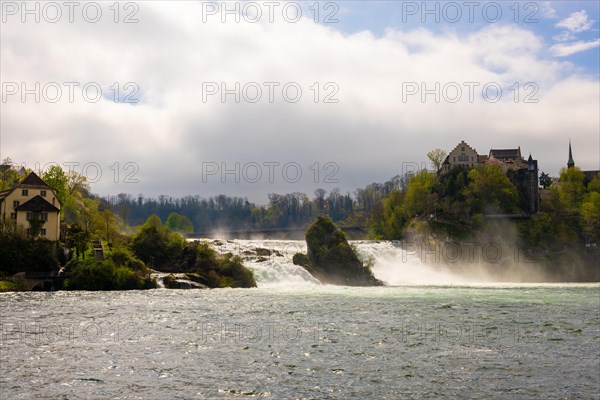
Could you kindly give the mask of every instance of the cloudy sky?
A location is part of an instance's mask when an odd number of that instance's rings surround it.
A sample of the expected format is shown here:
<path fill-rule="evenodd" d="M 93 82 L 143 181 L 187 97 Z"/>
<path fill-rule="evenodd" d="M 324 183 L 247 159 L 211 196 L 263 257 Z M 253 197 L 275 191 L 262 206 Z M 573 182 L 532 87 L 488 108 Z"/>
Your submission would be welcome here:
<path fill-rule="evenodd" d="M 96 193 L 107 195 L 123 192 L 135 195 L 240 195 L 264 204 L 268 193 L 305 192 L 312 196 L 315 188 L 352 190 L 428 164 L 425 153 L 434 148 L 450 150 L 462 139 L 484 155 L 492 148 L 521 147 L 522 152 L 539 160 L 540 169 L 554 175 L 566 164 L 568 140 L 572 140 L 575 162 L 583 169 L 600 169 L 599 6 L 597 1 L 531 2 L 405 2 L 399 1 L 273 2 L 111 2 L 29 2 L 26 10 L 21 2 L 1 1 L 0 76 L 2 82 L 0 156 L 32 168 L 54 162 L 87 174 Z"/>

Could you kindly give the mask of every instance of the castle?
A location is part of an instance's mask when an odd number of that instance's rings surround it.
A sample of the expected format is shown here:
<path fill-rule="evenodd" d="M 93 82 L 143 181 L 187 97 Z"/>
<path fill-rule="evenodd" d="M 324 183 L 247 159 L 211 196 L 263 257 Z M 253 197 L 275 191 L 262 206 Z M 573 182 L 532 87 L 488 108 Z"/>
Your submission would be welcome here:
<path fill-rule="evenodd" d="M 516 187 L 519 193 L 521 201 L 521 209 L 529 213 L 535 213 L 539 211 L 538 162 L 530 156 L 526 161 L 522 156 L 520 146 L 515 149 L 490 149 L 489 155 L 479 155 L 475 149 L 470 146 L 463 140 L 449 153 L 441 166 L 439 173 L 443 175 L 449 173 L 453 168 L 460 167 L 470 169 L 482 165 L 498 165 Z"/>

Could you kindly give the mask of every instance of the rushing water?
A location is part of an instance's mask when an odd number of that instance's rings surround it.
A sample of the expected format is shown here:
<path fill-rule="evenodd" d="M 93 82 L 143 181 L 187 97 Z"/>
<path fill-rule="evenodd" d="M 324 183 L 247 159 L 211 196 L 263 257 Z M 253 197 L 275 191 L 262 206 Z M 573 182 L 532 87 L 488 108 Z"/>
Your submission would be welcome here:
<path fill-rule="evenodd" d="M 288 261 L 302 243 L 235 241 L 222 243 L 223 251 L 240 251 L 257 277 L 259 289 L 187 290 L 160 290 L 120 292 L 1 293 L 0 399 L 181 399 L 265 397 L 277 399 L 297 398 L 366 399 L 430 398 L 505 399 L 596 399 L 600 397 L 600 286 L 596 284 L 521 284 L 461 283 L 464 277 L 447 276 L 454 285 L 438 285 L 447 272 L 423 266 L 418 272 L 403 264 L 400 275 L 393 269 L 393 249 L 387 244 L 358 243 L 362 255 L 375 257 L 374 271 L 378 277 L 399 286 L 355 288 L 322 285 Z M 262 258 L 252 253 L 257 246 L 273 250 L 270 255 Z M 421 283 L 429 275 L 434 284 Z"/>

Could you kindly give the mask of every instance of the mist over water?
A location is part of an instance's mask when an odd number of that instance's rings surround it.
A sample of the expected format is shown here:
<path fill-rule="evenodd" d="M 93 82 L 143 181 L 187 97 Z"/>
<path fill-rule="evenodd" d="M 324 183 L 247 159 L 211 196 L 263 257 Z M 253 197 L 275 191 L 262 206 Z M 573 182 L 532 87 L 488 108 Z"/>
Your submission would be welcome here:
<path fill-rule="evenodd" d="M 468 258 L 466 253 L 459 259 L 450 256 L 449 251 L 437 249 L 426 251 L 411 243 L 404 243 L 396 241 L 361 241 L 351 241 L 363 263 L 370 265 L 375 276 L 389 286 L 408 285 L 491 285 L 504 282 L 546 282 L 544 275 L 536 264 L 524 262 L 513 262 L 512 253 L 501 262 L 492 263 L 483 261 L 480 249 L 472 250 Z M 259 288 L 274 287 L 290 288 L 297 287 L 308 287 L 322 284 L 303 268 L 293 264 L 292 259 L 295 253 L 307 251 L 305 241 L 295 240 L 243 240 L 203 239 L 208 241 L 218 253 L 230 253 L 241 256 L 245 265 L 253 271 Z M 504 253 L 508 254 L 511 249 L 503 248 Z"/>

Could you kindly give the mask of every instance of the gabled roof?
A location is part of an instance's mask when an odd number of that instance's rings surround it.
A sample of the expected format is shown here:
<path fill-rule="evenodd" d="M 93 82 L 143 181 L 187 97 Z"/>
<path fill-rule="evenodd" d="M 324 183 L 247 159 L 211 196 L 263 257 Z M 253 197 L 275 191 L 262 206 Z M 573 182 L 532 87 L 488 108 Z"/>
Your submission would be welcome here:
<path fill-rule="evenodd" d="M 517 158 L 520 157 L 520 149 L 518 148 L 516 149 L 491 149 L 489 155 L 492 156 L 496 158 L 502 158 L 513 157 Z"/>
<path fill-rule="evenodd" d="M 19 185 L 36 186 L 40 186 L 50 188 L 38 175 L 33 172 L 30 173 L 30 174 L 19 183 Z"/>
<path fill-rule="evenodd" d="M 16 211 L 44 212 L 59 212 L 60 210 L 49 202 L 39 195 L 38 195 L 17 207 Z"/>
<path fill-rule="evenodd" d="M 474 152 L 474 153 L 478 154 L 476 150 L 477 149 L 475 149 L 467 144 L 464 140 L 460 140 L 462 141 L 456 146 L 455 147 L 451 152 L 452 152 L 459 148 L 460 147 L 464 147 L 468 148 Z"/>

